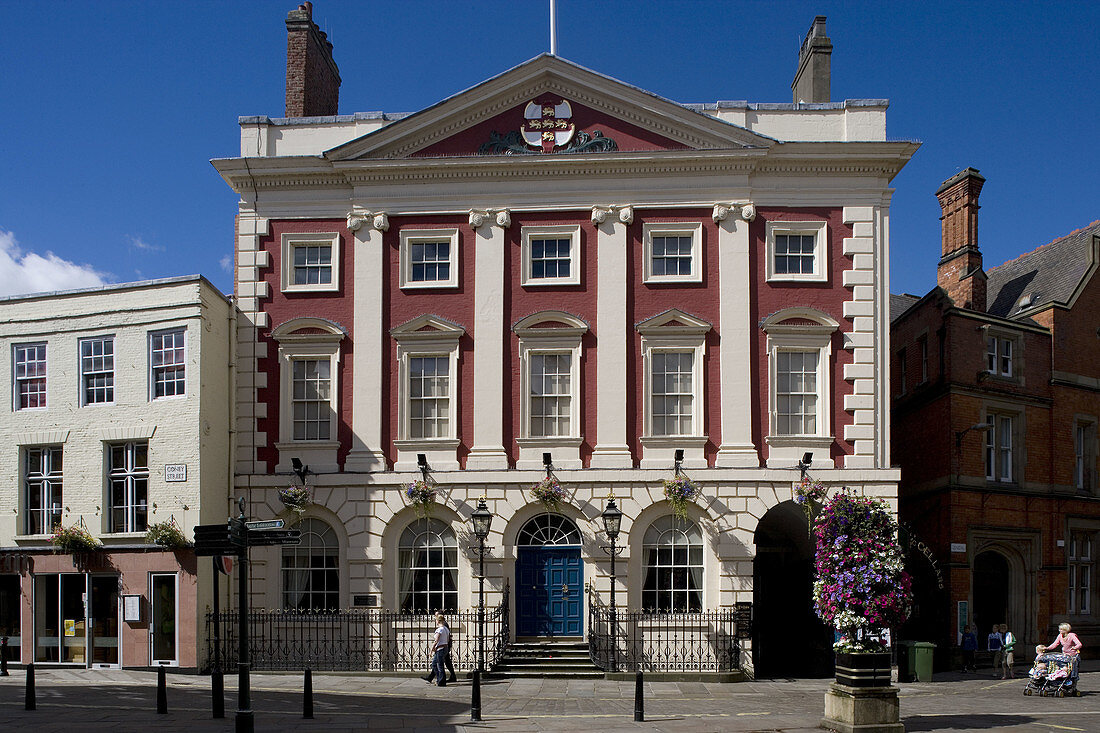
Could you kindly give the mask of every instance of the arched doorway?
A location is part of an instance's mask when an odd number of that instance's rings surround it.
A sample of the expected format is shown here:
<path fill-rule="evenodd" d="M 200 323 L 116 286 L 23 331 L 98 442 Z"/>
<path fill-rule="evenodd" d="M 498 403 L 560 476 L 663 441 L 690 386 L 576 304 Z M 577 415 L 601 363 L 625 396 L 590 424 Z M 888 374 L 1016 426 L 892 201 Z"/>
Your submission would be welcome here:
<path fill-rule="evenodd" d="M 806 516 L 801 507 L 788 501 L 771 508 L 760 521 L 755 533 L 756 555 L 754 561 L 753 665 L 757 677 L 830 677 L 834 673 L 833 636 L 831 630 L 817 617 L 813 609 L 812 593 L 814 549 L 808 529 Z"/>
<path fill-rule="evenodd" d="M 518 637 L 583 636 L 582 608 L 583 604 L 583 566 L 581 558 L 581 535 L 575 523 L 567 517 L 557 514 L 545 513 L 537 515 L 526 522 L 517 534 L 516 585 L 516 632 Z"/>
<path fill-rule="evenodd" d="M 979 553 L 975 558 L 972 575 L 973 609 L 972 620 L 978 640 L 979 648 L 986 649 L 987 637 L 993 625 L 1008 621 L 1008 606 L 1010 586 L 1010 569 L 1008 559 L 999 552 L 988 550 Z"/>

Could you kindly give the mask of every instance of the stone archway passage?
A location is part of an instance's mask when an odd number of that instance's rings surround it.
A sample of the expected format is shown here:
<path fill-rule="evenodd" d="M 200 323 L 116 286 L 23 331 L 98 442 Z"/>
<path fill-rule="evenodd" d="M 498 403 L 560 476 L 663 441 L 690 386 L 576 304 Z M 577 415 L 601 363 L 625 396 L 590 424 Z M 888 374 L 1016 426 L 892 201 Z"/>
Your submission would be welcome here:
<path fill-rule="evenodd" d="M 754 590 L 753 663 L 757 678 L 778 677 L 829 677 L 833 675 L 834 662 L 832 631 L 814 614 L 812 597 L 813 567 L 813 545 L 809 533 L 806 516 L 800 507 L 788 501 L 771 508 L 760 521 L 755 533 L 756 552 L 753 574 Z"/>
<path fill-rule="evenodd" d="M 980 553 L 975 557 L 972 576 L 973 604 L 972 623 L 975 627 L 979 648 L 986 648 L 987 637 L 993 625 L 1007 622 L 1010 585 L 1010 566 L 1007 558 L 999 552 L 987 550 Z"/>

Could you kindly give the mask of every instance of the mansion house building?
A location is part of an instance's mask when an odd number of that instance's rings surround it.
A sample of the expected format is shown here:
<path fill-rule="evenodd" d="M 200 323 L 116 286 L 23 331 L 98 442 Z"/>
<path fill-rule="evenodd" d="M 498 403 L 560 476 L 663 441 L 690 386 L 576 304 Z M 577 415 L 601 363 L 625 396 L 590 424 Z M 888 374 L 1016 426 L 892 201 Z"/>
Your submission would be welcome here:
<path fill-rule="evenodd" d="M 889 184 L 919 145 L 886 139 L 886 100 L 829 101 L 829 41 L 818 17 L 801 49 L 792 103 L 676 103 L 552 55 L 542 55 L 416 113 L 336 114 L 340 73 L 307 3 L 288 15 L 287 109 L 283 118 L 241 117 L 241 156 L 212 162 L 239 200 L 236 233 L 237 372 L 235 493 L 248 499 L 250 519 L 282 518 L 304 536 L 302 546 L 253 550 L 253 605 L 271 608 L 375 608 L 418 612 L 478 605 L 478 554 L 470 517 L 482 498 L 494 517 L 484 563 L 488 606 L 509 595 L 513 637 L 583 636 L 588 603 L 610 601 L 612 578 L 601 514 L 612 496 L 623 513 L 615 582 L 618 607 L 682 613 L 754 603 L 753 658 L 758 666 L 770 636 L 783 627 L 831 658 L 831 634 L 806 630 L 812 553 L 803 512 L 791 499 L 802 465 L 815 479 L 896 505 L 899 472 L 889 464 Z M 675 517 L 662 484 L 680 473 L 701 489 L 682 520 Z M 550 511 L 529 490 L 550 473 L 563 485 L 566 500 Z M 280 490 L 301 481 L 313 492 L 313 503 L 298 515 L 280 503 Z M 416 511 L 405 490 L 420 479 L 438 492 L 431 512 Z"/>

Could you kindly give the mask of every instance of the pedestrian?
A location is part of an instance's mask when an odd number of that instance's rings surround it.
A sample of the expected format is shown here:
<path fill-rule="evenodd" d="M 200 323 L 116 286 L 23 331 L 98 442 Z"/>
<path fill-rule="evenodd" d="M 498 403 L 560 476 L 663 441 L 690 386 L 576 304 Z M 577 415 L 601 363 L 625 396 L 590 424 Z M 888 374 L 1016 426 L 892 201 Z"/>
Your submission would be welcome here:
<path fill-rule="evenodd" d="M 444 659 L 444 663 L 449 673 L 448 682 L 453 683 L 457 681 L 452 659 L 451 653 L 453 645 L 453 632 L 448 636 L 448 643 Z M 431 683 L 437 675 L 433 664 L 429 674 L 423 677 L 424 680 Z M 441 621 L 444 626 L 450 631 L 449 625 L 446 621 L 441 612 L 437 612 L 436 618 L 437 624 Z"/>
<path fill-rule="evenodd" d="M 963 661 L 963 672 L 975 672 L 975 653 L 977 649 L 977 639 L 975 634 L 971 631 L 971 627 L 967 624 L 964 628 L 961 640 L 961 645 Z"/>
<path fill-rule="evenodd" d="M 987 637 L 987 648 L 992 654 L 992 658 L 993 676 L 996 677 L 999 670 L 1000 672 L 1003 662 L 1003 637 L 1001 633 L 1001 625 L 995 623 Z"/>
<path fill-rule="evenodd" d="M 1001 624 L 1000 629 L 1003 639 L 1002 674 L 1001 679 L 1009 679 L 1014 678 L 1014 648 L 1016 643 L 1016 639 L 1006 624 Z"/>
<path fill-rule="evenodd" d="M 1082 646 L 1080 640 L 1075 633 L 1072 632 L 1070 623 L 1061 623 L 1059 626 L 1059 636 L 1050 644 L 1045 647 L 1048 652 L 1061 644 L 1063 654 L 1076 655 Z"/>
<path fill-rule="evenodd" d="M 450 642 L 450 630 L 446 624 L 444 615 L 440 612 L 436 617 L 437 627 L 434 632 L 431 650 L 433 673 L 439 687 L 444 687 L 448 683 L 444 667 L 446 655 Z"/>

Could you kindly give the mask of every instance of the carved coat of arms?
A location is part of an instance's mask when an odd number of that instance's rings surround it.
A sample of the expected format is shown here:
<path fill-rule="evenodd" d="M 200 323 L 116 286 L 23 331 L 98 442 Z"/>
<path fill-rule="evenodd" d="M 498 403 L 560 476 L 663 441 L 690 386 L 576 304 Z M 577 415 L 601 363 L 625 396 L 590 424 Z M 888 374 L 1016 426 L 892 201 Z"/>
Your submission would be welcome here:
<path fill-rule="evenodd" d="M 565 146 L 573 137 L 576 128 L 572 121 L 572 112 L 570 104 L 563 100 L 557 103 L 543 103 L 531 102 L 527 104 L 524 113 L 525 120 L 520 129 L 524 142 L 533 147 L 541 146 L 543 153 L 549 153 L 556 147 Z"/>

